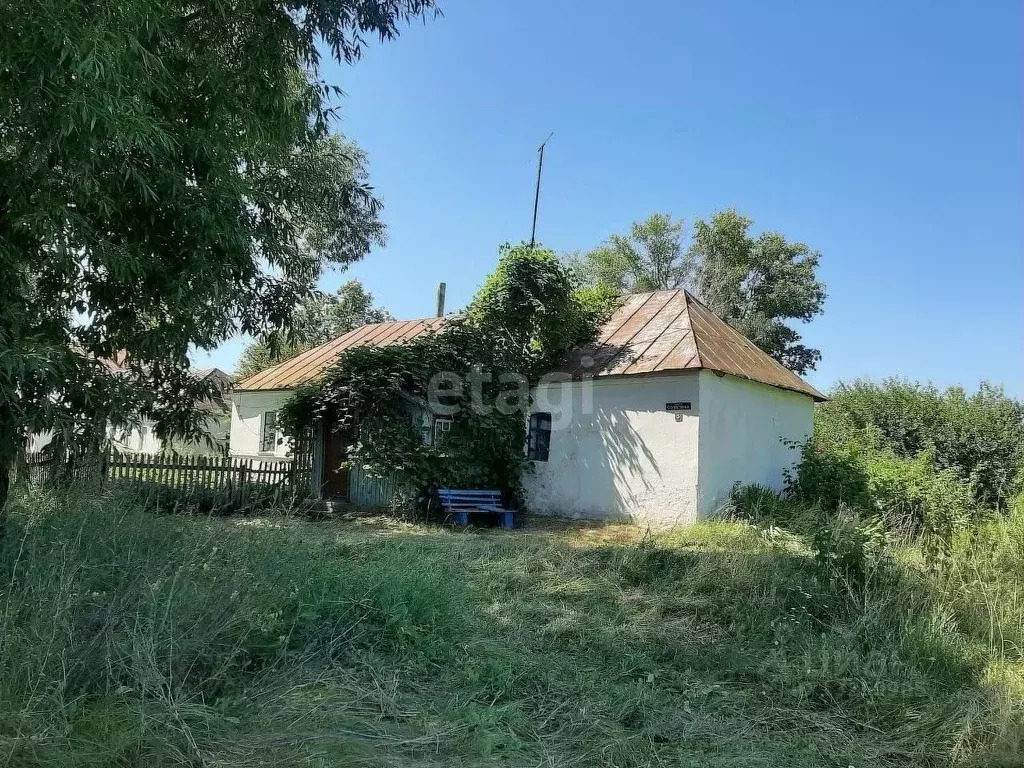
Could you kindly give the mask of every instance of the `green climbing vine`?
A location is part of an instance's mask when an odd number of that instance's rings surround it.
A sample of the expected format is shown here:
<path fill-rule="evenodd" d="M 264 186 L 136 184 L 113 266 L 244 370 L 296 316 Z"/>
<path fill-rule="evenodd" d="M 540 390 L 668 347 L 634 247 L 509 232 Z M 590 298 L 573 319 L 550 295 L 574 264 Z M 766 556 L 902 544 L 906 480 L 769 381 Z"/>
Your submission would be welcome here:
<path fill-rule="evenodd" d="M 505 245 L 501 247 L 498 264 L 463 314 L 449 316 L 440 329 L 397 345 L 356 347 L 345 351 L 317 382 L 299 390 L 283 408 L 282 421 L 289 434 L 303 434 L 318 422 L 339 431 L 347 441 L 349 461 L 379 473 L 397 473 L 415 493 L 432 486 L 499 487 L 512 498 L 520 497 L 520 480 L 528 464 L 523 451 L 531 387 L 575 346 L 589 340 L 615 307 L 615 293 L 603 288 L 581 288 L 571 273 L 548 248 Z M 440 445 L 429 444 L 422 435 L 424 413 L 451 416 L 451 429 Z"/>

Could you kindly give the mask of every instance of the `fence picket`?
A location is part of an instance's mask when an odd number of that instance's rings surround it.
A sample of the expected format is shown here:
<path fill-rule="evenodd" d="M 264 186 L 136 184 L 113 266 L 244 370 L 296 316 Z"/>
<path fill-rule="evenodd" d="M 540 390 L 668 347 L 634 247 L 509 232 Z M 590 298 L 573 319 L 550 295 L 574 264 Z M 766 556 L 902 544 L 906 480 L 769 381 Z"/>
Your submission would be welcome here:
<path fill-rule="evenodd" d="M 312 460 L 308 452 L 301 452 L 287 459 L 258 459 L 223 456 L 183 456 L 171 453 L 153 454 L 122 453 L 107 447 L 103 452 L 80 453 L 61 459 L 44 454 L 30 454 L 25 457 L 29 481 L 38 484 L 46 482 L 90 482 L 139 483 L 150 488 L 157 498 L 168 491 L 192 494 L 204 493 L 236 503 L 245 503 L 254 499 L 253 493 L 259 488 L 273 491 L 274 495 L 304 496 L 310 491 L 309 484 Z"/>

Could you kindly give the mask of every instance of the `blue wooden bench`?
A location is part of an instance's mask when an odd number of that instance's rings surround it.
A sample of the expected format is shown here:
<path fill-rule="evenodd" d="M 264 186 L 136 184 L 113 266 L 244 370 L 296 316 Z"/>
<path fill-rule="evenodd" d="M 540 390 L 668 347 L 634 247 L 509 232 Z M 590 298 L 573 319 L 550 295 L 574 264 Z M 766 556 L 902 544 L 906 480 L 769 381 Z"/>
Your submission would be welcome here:
<path fill-rule="evenodd" d="M 457 525 L 464 526 L 468 524 L 468 516 L 470 512 L 482 512 L 496 514 L 500 516 L 501 527 L 510 530 L 513 526 L 513 510 L 503 509 L 501 501 L 501 491 L 493 489 L 475 489 L 469 490 L 441 488 L 438 492 L 439 499 L 446 512 L 454 514 Z"/>

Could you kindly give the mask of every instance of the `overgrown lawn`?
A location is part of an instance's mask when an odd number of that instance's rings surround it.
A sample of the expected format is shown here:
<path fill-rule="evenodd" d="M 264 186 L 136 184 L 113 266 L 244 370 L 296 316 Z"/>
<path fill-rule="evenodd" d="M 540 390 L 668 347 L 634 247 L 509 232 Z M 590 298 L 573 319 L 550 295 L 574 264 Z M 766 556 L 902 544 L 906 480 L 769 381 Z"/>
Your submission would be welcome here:
<path fill-rule="evenodd" d="M 0 765 L 25 766 L 696 766 L 1019 766 L 1024 758 L 1024 591 L 1024 521 L 996 522 L 959 541 L 948 577 L 928 576 L 909 551 L 874 572 L 864 592 L 856 594 L 820 582 L 812 560 L 794 538 L 765 539 L 751 526 L 715 521 L 651 536 L 630 526 L 539 525 L 526 531 L 462 531 L 378 521 L 307 523 L 280 518 L 209 520 L 154 514 L 124 495 L 93 498 L 35 493 L 15 496 L 0 549 Z"/>

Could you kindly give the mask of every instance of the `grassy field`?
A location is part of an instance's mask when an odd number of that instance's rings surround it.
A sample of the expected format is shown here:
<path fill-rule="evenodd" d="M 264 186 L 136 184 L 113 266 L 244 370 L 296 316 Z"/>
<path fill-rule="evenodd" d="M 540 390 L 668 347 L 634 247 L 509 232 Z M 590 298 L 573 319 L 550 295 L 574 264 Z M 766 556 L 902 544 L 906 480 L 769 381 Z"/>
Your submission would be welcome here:
<path fill-rule="evenodd" d="M 510 533 L 405 525 L 380 519 L 313 523 L 280 519 L 192 519 L 143 511 L 127 496 L 91 498 L 20 494 L 13 500 L 0 553 L 0 765 L 23 766 L 696 766 L 1024 766 L 1024 589 L 1024 521 L 995 524 L 958 543 L 955 563 L 946 579 L 927 576 L 907 551 L 873 575 L 863 595 L 820 583 L 811 559 L 793 539 L 764 540 L 751 526 L 717 521 L 653 536 L 629 526 L 536 525 Z"/>

